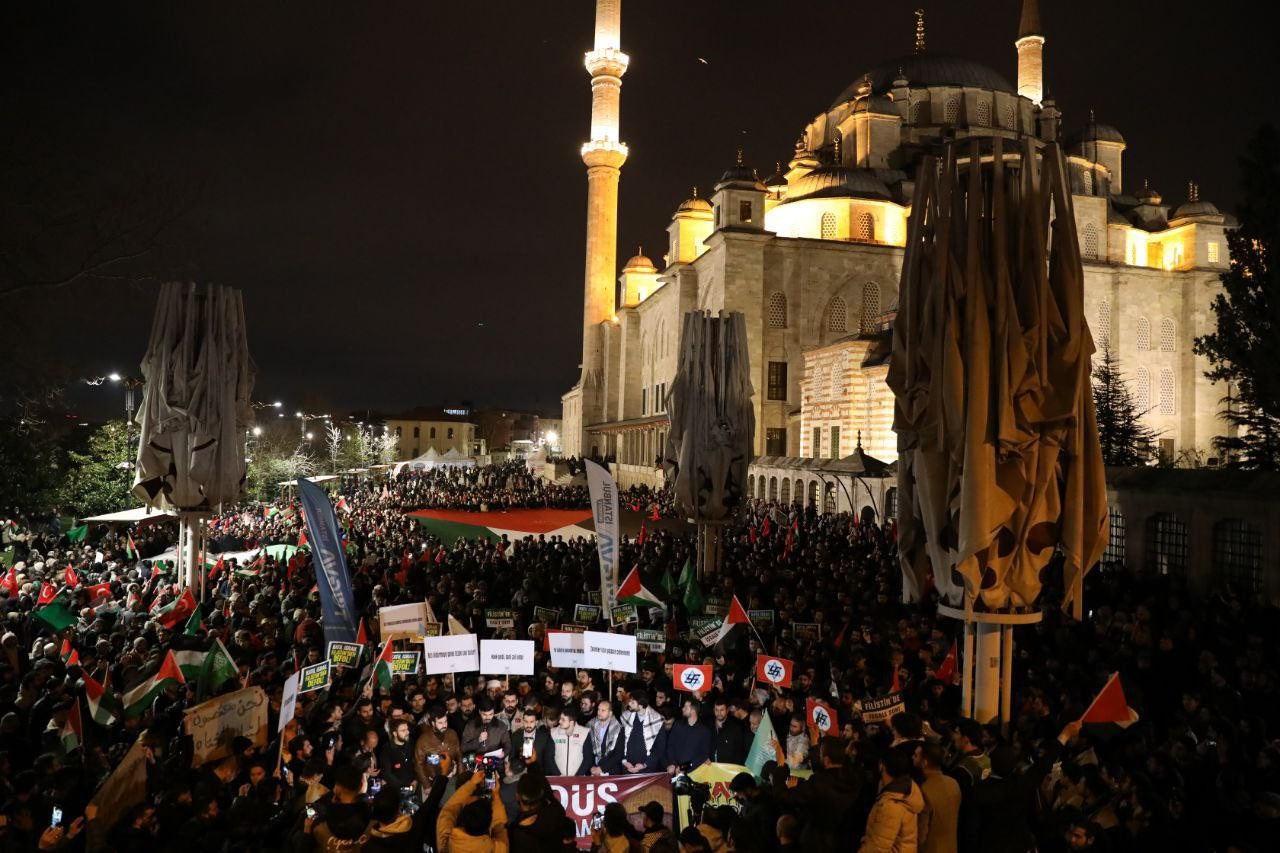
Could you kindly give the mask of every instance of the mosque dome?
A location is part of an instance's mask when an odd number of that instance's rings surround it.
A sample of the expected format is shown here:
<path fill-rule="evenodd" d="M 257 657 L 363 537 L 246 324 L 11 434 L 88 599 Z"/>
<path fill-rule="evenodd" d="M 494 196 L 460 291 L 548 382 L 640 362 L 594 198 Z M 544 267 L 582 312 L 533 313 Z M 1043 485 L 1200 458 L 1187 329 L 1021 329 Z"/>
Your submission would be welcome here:
<path fill-rule="evenodd" d="M 629 259 L 625 265 L 623 271 L 626 272 L 656 272 L 657 269 L 651 260 L 640 251 Z"/>
<path fill-rule="evenodd" d="M 846 197 L 890 200 L 892 196 L 887 186 L 871 170 L 829 165 L 819 167 L 802 176 L 789 188 L 787 201 L 795 201 L 803 198 Z"/>
<path fill-rule="evenodd" d="M 1186 201 L 1175 210 L 1173 218 L 1177 219 L 1181 218 L 1197 216 L 1218 216 L 1222 214 L 1217 207 L 1209 201 Z"/>
<path fill-rule="evenodd" d="M 1012 93 L 1016 93 L 1015 87 L 997 71 L 971 60 L 932 53 L 920 53 L 883 63 L 856 77 L 853 82 L 832 102 L 833 109 L 855 98 L 866 80 L 870 81 L 872 95 L 882 95 L 892 90 L 895 78 L 906 77 L 911 86 L 922 87 L 951 85 L 977 88 Z"/>
<path fill-rule="evenodd" d="M 1091 120 L 1091 121 L 1070 135 L 1067 140 L 1068 146 L 1072 147 L 1089 142 L 1108 142 L 1122 144 L 1126 144 L 1125 139 L 1118 129 L 1111 125 Z"/>
<path fill-rule="evenodd" d="M 713 208 L 711 204 L 706 200 L 697 196 L 695 191 L 694 195 L 680 204 L 678 208 L 677 212 L 711 212 Z"/>

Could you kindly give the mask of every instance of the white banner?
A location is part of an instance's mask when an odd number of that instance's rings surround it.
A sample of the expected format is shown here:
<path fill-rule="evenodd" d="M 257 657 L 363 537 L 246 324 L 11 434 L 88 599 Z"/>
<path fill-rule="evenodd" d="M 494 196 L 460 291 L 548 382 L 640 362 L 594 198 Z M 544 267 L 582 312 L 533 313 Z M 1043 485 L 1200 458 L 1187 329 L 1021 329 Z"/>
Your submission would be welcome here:
<path fill-rule="evenodd" d="M 586 469 L 601 572 L 601 598 L 606 611 L 616 603 L 616 593 L 619 581 L 620 543 L 620 523 L 618 495 L 616 482 L 605 468 L 587 459 Z"/>
<path fill-rule="evenodd" d="M 256 685 L 235 692 L 217 697 L 186 711 L 185 730 L 193 739 L 193 766 L 198 767 L 210 761 L 228 756 L 231 751 L 231 742 L 235 737 L 243 735 L 251 740 L 256 747 L 267 746 L 268 702 L 265 692 Z"/>
<path fill-rule="evenodd" d="M 585 634 L 580 632 L 549 631 L 548 636 L 552 666 L 559 668 L 585 668 L 584 641 Z"/>
<path fill-rule="evenodd" d="M 430 675 L 465 672 L 477 672 L 479 668 L 479 657 L 476 634 L 461 634 L 424 638 L 424 651 L 425 673 Z"/>
<path fill-rule="evenodd" d="M 414 640 L 425 635 L 428 618 L 427 607 L 423 602 L 413 603 L 379 608 L 379 619 L 380 639 L 384 643 L 388 640 L 406 638 Z"/>
<path fill-rule="evenodd" d="M 278 732 L 282 732 L 295 716 L 299 679 L 299 673 L 295 672 L 288 677 L 284 685 L 278 728 Z"/>
<path fill-rule="evenodd" d="M 586 668 L 595 668 L 632 673 L 637 672 L 637 651 L 636 638 L 632 635 L 588 631 L 583 634 L 584 640 L 584 664 Z"/>
<path fill-rule="evenodd" d="M 481 674 L 530 675 L 534 674 L 534 642 L 530 640 L 492 640 L 486 639 L 480 641 L 480 670 Z"/>

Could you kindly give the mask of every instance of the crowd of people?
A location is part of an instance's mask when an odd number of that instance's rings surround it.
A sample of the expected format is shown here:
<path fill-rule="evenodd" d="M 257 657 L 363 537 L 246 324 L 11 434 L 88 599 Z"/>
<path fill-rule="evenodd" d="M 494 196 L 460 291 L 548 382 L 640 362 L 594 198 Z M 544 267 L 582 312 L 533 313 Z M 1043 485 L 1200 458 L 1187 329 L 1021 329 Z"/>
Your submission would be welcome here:
<path fill-rule="evenodd" d="M 173 524 L 157 520 L 126 529 L 93 528 L 83 542 L 71 543 L 54 519 L 9 513 L 1 532 L 13 558 L 0 590 L 0 850 L 99 848 L 125 850 L 572 850 L 579 830 L 549 779 L 662 772 L 681 779 L 706 762 L 742 766 L 766 719 L 777 743 L 759 773 L 741 772 L 681 830 L 656 800 L 634 814 L 613 803 L 588 827 L 593 848 L 611 851 L 985 851 L 1150 849 L 1267 850 L 1280 817 L 1280 765 L 1274 608 L 1231 590 L 1192 591 L 1183 580 L 1103 564 L 1086 579 L 1087 618 L 1079 624 L 1062 614 L 1051 568 L 1039 624 L 1018 630 L 1013 721 L 1007 729 L 961 718 L 959 689 L 945 664 L 959 625 L 938 615 L 936 601 L 903 605 L 893 525 L 751 500 L 728 530 L 720 572 L 702 580 L 704 601 L 773 613 L 708 648 L 689 633 L 696 616 L 680 593 L 640 615 L 640 627 L 664 629 L 664 652 L 644 654 L 635 674 L 556 669 L 538 642 L 533 677 L 406 676 L 385 687 L 367 674 L 381 606 L 426 600 L 435 614 L 486 637 L 485 608 L 513 609 L 521 637 L 542 638 L 541 607 L 565 611 L 599 593 L 599 564 L 594 540 L 552 536 L 439 542 L 406 513 L 419 508 L 584 507 L 585 487 L 551 485 L 511 465 L 344 484 L 334 497 L 344 529 L 355 604 L 370 635 L 363 666 L 336 671 L 330 688 L 299 696 L 295 720 L 278 740 L 233 742 L 226 757 L 194 767 L 183 712 L 209 696 L 205 682 L 170 683 L 139 708 L 104 719 L 88 710 L 87 684 L 120 696 L 153 676 L 169 652 L 225 646 L 237 670 L 216 692 L 256 685 L 272 700 L 269 732 L 274 732 L 285 681 L 299 667 L 326 657 L 316 580 L 307 551 L 211 567 L 195 619 L 172 622 L 176 577 L 154 557 L 173 545 Z M 285 498 L 270 507 L 246 507 L 211 520 L 211 552 L 297 543 L 303 524 L 296 507 Z M 644 539 L 622 543 L 622 566 L 640 568 L 646 588 L 657 591 L 691 559 L 692 535 L 675 524 L 651 524 Z M 1117 671 L 1139 720 L 1124 730 L 1076 723 L 1110 673 Z M 123 811 L 92 800 L 140 737 L 146 755 L 146 785 Z M 760 651 L 795 662 L 791 687 L 770 689 L 754 677 Z M 676 663 L 710 664 L 712 681 L 696 694 L 678 690 L 671 677 Z M 657 518 L 676 514 L 662 492 L 624 493 L 625 509 Z M 896 688 L 906 707 L 885 722 L 865 722 L 860 708 Z M 830 704 L 838 724 L 822 737 L 804 713 L 810 698 Z M 41 613 L 50 603 L 65 603 L 72 621 L 59 627 Z M 84 721 L 78 743 L 64 736 L 76 710 Z"/>

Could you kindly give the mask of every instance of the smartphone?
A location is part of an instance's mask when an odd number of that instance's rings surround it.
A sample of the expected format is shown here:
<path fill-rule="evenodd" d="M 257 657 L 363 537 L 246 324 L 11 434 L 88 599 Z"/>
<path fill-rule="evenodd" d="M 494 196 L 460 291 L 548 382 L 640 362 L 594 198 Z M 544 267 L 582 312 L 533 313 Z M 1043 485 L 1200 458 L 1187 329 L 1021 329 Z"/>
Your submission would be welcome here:
<path fill-rule="evenodd" d="M 432 753 L 427 756 L 427 763 L 431 765 L 439 765 L 441 761 L 441 756 L 437 753 Z"/>
<path fill-rule="evenodd" d="M 531 738 L 525 738 L 522 743 L 522 756 L 527 759 L 533 756 L 533 742 Z"/>
<path fill-rule="evenodd" d="M 52 810 L 50 826 L 57 827 L 61 825 L 63 820 L 63 812 L 60 807 L 54 806 Z"/>
<path fill-rule="evenodd" d="M 494 774 L 490 774 L 485 776 L 485 785 L 488 790 L 492 791 L 496 786 L 497 778 Z"/>
<path fill-rule="evenodd" d="M 598 830 L 602 828 L 603 822 L 603 810 L 602 810 L 592 817 L 590 826 L 594 830 Z"/>
<path fill-rule="evenodd" d="M 306 817 L 309 819 L 314 819 L 317 815 L 317 811 L 313 805 L 307 805 L 306 810 Z"/>

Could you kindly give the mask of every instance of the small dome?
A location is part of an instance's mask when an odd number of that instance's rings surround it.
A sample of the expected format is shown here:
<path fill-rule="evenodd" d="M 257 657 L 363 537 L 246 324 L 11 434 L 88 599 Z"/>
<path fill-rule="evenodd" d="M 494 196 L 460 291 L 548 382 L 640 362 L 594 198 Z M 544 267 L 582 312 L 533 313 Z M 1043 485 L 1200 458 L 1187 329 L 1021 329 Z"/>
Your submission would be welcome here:
<path fill-rule="evenodd" d="M 764 180 L 764 184 L 772 191 L 780 191 L 786 189 L 787 185 L 787 181 L 784 172 L 781 168 L 781 163 L 775 164 L 775 172 Z"/>
<path fill-rule="evenodd" d="M 792 185 L 788 194 L 788 201 L 793 201 L 808 197 L 841 197 L 872 198 L 890 200 L 892 196 L 887 186 L 870 170 L 852 168 L 841 166 L 822 166 L 801 177 Z"/>
<path fill-rule="evenodd" d="M 833 109 L 853 99 L 865 80 L 870 80 L 872 94 L 884 94 L 891 89 L 895 80 L 901 77 L 909 79 L 912 86 L 922 87 L 951 85 L 1012 93 L 1017 91 L 1002 75 L 988 67 L 974 61 L 932 53 L 919 53 L 884 63 L 858 76 L 831 104 Z"/>
<path fill-rule="evenodd" d="M 696 195 L 682 202 L 678 208 L 677 212 L 690 212 L 694 211 L 703 212 L 712 212 L 712 205 L 706 200 Z"/>
<path fill-rule="evenodd" d="M 657 270 L 652 261 L 640 251 L 628 260 L 623 270 L 625 272 L 656 272 Z"/>
<path fill-rule="evenodd" d="M 1160 193 L 1152 188 L 1148 184 L 1144 184 L 1143 188 L 1135 195 L 1140 204 L 1159 205 L 1162 201 L 1162 197 Z"/>
<path fill-rule="evenodd" d="M 1092 142 L 1106 142 L 1122 144 L 1126 144 L 1125 139 L 1118 129 L 1111 125 L 1092 120 L 1068 137 L 1068 145 L 1073 147 Z"/>
<path fill-rule="evenodd" d="M 1221 213 L 1212 202 L 1196 200 L 1186 202 L 1178 207 L 1175 212 L 1173 218 L 1177 219 L 1198 216 L 1220 216 Z"/>
<path fill-rule="evenodd" d="M 884 95 L 875 95 L 861 99 L 854 104 L 853 113 L 867 112 L 872 114 L 897 116 L 899 113 L 892 98 Z"/>

